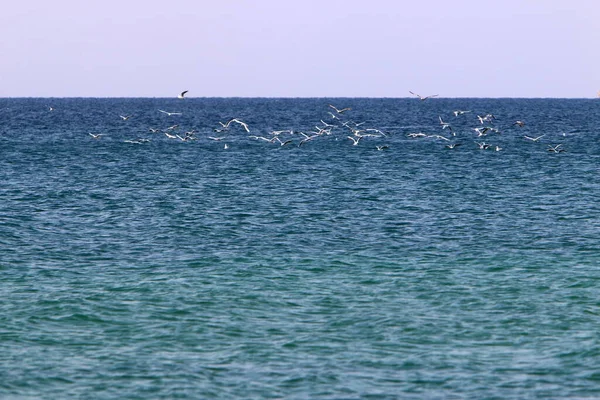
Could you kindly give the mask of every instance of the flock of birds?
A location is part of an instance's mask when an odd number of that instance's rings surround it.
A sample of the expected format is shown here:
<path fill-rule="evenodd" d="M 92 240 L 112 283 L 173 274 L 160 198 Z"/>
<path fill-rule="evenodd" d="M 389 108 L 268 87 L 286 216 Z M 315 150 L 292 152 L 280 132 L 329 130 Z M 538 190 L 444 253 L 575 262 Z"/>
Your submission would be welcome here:
<path fill-rule="evenodd" d="M 345 117 L 353 110 L 349 107 L 340 108 L 330 103 L 327 110 L 328 117 L 321 119 L 311 130 L 299 131 L 291 129 L 275 130 L 262 134 L 254 132 L 247 123 L 238 118 L 231 118 L 225 122 L 218 122 L 218 126 L 211 130 L 214 134 L 204 137 L 208 140 L 223 142 L 223 149 L 230 148 L 229 134 L 233 132 L 239 138 L 238 132 L 246 132 L 248 139 L 279 146 L 303 146 L 312 141 L 325 137 L 332 137 L 336 140 L 342 139 L 355 147 L 366 141 L 376 141 L 374 148 L 380 151 L 385 150 L 390 147 L 386 140 L 392 133 L 373 127 L 367 127 L 364 122 L 356 122 Z M 477 126 L 471 128 L 473 132 L 470 137 L 477 149 L 500 151 L 504 149 L 499 145 L 486 142 L 487 138 L 502 134 L 501 129 L 496 126 L 497 117 L 489 113 L 484 115 L 476 115 Z M 464 132 L 459 135 L 452 123 L 438 115 L 440 133 L 410 132 L 405 134 L 407 138 L 416 139 L 428 138 L 443 141 L 446 148 L 451 150 L 463 145 L 466 139 Z M 190 142 L 198 140 L 197 131 L 193 130 L 181 131 L 179 124 L 174 124 L 162 129 L 149 127 L 148 131 L 153 134 L 162 134 L 168 139 Z M 565 151 L 563 144 L 548 144 L 547 151 L 553 153 L 561 153 Z M 156 111 L 168 117 L 182 116 L 183 112 L 159 109 Z M 453 114 L 455 118 L 464 118 L 471 114 L 471 110 L 454 110 Z M 125 142 L 139 144 L 148 143 L 152 139 L 146 138 L 126 139 Z M 546 135 L 535 136 L 523 135 L 523 139 L 533 142 L 540 142 Z M 438 96 L 437 94 L 425 96 L 409 91 L 421 101 L 425 101 Z M 523 128 L 527 124 L 522 120 L 517 120 L 511 123 L 512 127 Z M 102 138 L 106 134 L 89 132 L 90 137 L 97 140 Z M 124 122 L 130 120 L 133 115 L 119 115 Z M 186 98 L 187 90 L 180 93 L 177 97 L 182 100 Z M 49 111 L 54 111 L 53 107 L 49 106 Z"/>

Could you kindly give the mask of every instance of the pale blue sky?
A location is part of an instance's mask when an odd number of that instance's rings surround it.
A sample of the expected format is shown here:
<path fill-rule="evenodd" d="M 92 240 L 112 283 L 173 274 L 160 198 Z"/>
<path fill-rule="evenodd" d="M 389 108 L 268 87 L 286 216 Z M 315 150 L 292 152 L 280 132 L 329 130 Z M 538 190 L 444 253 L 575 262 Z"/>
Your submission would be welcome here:
<path fill-rule="evenodd" d="M 185 0 L 95 1 L 65 0 L 43 1 L 23 0 L 6 2 L 0 13 L 1 97 L 171 97 L 186 89 L 191 97 L 236 96 L 253 97 L 407 97 L 409 90 L 425 95 L 438 94 L 442 97 L 595 97 L 600 87 L 600 0 L 412 0 Z"/>

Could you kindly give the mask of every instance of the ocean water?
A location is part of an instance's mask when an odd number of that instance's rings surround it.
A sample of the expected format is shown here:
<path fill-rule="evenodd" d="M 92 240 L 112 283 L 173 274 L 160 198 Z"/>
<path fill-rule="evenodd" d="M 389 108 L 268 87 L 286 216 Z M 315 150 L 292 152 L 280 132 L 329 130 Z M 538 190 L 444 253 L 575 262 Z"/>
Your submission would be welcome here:
<path fill-rule="evenodd" d="M 600 398 L 600 101 L 583 99 L 245 99 L 0 99 L 0 399 L 449 399 Z M 214 132 L 232 117 L 246 123 L 250 132 L 234 121 L 226 131 Z M 250 136 L 291 140 L 286 146 Z M 352 109 L 339 115 L 328 104 Z M 482 137 L 473 129 L 490 127 Z M 495 115 L 481 124 L 477 116 Z M 439 117 L 453 128 L 443 129 Z M 454 110 L 471 111 L 454 117 Z M 170 116 L 157 110 L 182 113 Z"/>

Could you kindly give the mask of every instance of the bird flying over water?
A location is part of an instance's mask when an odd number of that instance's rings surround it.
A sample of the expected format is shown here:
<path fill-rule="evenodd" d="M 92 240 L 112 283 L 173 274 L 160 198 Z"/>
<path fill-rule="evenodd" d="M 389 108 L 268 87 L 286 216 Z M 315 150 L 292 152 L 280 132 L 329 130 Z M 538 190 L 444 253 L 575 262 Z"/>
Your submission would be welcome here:
<path fill-rule="evenodd" d="M 457 110 L 453 112 L 456 117 L 460 115 L 462 115 L 466 113 L 468 113 L 471 111 Z"/>
<path fill-rule="evenodd" d="M 341 114 L 347 111 L 351 110 L 352 109 L 348 107 L 341 109 L 339 109 L 334 106 L 330 104 L 329 103 L 329 107 L 333 108 L 338 114 Z"/>
<path fill-rule="evenodd" d="M 179 100 L 180 99 L 184 99 L 186 94 L 188 91 L 189 90 L 186 90 L 182 92 L 178 95 Z"/>
<path fill-rule="evenodd" d="M 419 94 L 415 93 L 411 91 L 408 92 L 416 96 L 422 101 L 426 100 L 430 98 L 437 97 L 438 95 L 438 94 L 426 96 L 422 96 Z"/>
<path fill-rule="evenodd" d="M 557 144 L 559 145 L 553 146 L 549 145 L 548 151 L 551 152 L 557 153 L 564 152 L 565 150 L 561 148 L 562 144 Z"/>
<path fill-rule="evenodd" d="M 182 115 L 182 113 L 180 112 L 169 112 L 159 109 L 158 111 L 162 113 L 169 115 L 167 116 L 178 115 Z"/>
<path fill-rule="evenodd" d="M 220 122 L 219 123 L 223 126 L 223 130 L 227 130 L 229 128 L 230 124 L 234 122 L 242 126 L 246 131 L 246 132 L 250 132 L 250 131 L 247 124 L 244 122 L 236 118 L 232 118 L 234 119 L 231 119 L 224 124 Z"/>
<path fill-rule="evenodd" d="M 540 140 L 541 138 L 545 136 L 546 135 L 542 135 L 534 138 L 535 137 L 526 136 L 526 135 L 523 137 L 534 142 L 536 142 Z"/>

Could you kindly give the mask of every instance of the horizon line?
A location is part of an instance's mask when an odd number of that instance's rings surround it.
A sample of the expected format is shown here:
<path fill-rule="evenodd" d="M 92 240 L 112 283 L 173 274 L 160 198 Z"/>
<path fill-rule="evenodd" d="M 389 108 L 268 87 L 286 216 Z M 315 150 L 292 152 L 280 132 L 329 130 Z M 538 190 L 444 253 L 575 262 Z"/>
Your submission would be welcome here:
<path fill-rule="evenodd" d="M 0 99 L 174 99 L 182 101 L 196 99 L 411 99 L 417 101 L 421 100 L 412 96 L 393 97 L 387 96 L 209 96 L 187 97 L 183 100 L 173 96 L 0 96 Z M 443 97 L 439 96 L 434 98 L 426 99 L 429 101 L 435 101 L 443 99 L 575 99 L 600 99 L 600 95 L 596 97 L 513 97 L 507 96 L 489 97 L 469 96 Z"/>

